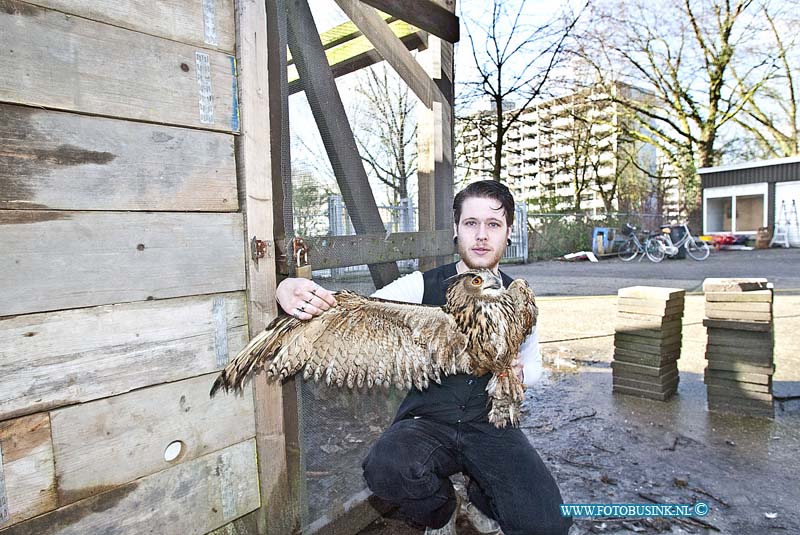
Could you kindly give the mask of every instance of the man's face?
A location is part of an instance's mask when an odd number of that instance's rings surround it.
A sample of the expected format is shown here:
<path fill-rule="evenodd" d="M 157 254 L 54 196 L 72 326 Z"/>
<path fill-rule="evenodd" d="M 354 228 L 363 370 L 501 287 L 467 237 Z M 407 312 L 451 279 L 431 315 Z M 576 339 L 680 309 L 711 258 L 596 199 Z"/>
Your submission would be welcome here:
<path fill-rule="evenodd" d="M 455 233 L 458 238 L 457 250 L 462 259 L 469 269 L 485 268 L 493 270 L 498 266 L 511 233 L 511 229 L 507 224 L 504 211 L 499 201 L 493 199 L 480 197 L 472 197 L 464 200 L 462 205 L 460 221 L 455 224 Z"/>

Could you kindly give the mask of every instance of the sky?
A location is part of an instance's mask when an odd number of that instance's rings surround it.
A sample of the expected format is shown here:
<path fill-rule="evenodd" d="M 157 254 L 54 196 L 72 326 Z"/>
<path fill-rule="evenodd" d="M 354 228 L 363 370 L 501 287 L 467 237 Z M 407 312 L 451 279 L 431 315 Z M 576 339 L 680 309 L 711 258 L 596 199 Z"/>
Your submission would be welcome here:
<path fill-rule="evenodd" d="M 314 125 L 314 118 L 302 93 L 290 96 L 290 128 L 292 132 L 292 158 L 296 163 L 305 162 L 315 162 L 312 166 L 315 175 L 322 176 L 332 185 L 334 181 L 326 160 L 323 146 L 317 130 L 313 126 L 300 128 L 293 125 Z M 474 72 L 474 62 L 470 42 L 465 25 L 474 21 L 488 23 L 487 18 L 486 6 L 492 4 L 486 0 L 467 0 L 458 2 L 456 14 L 460 17 L 461 27 L 461 41 L 456 43 L 454 56 L 456 83 L 469 78 Z M 317 31 L 321 33 L 349 20 L 336 4 L 335 0 L 309 0 L 309 4 L 317 26 Z M 525 4 L 525 22 L 532 25 L 542 23 L 557 16 L 563 4 L 555 2 L 536 0 L 528 0 Z M 355 106 L 351 96 L 358 82 L 358 72 L 337 79 L 337 86 L 348 113 L 352 114 Z M 471 24 L 473 39 L 476 43 L 486 42 L 486 37 L 475 24 Z M 504 0 L 503 5 L 505 9 L 515 11 L 521 0 Z M 476 107 L 488 108 L 488 102 L 477 102 Z M 565 0 L 581 7 L 582 3 L 577 0 Z M 500 27 L 500 32 L 505 32 L 508 28 Z"/>

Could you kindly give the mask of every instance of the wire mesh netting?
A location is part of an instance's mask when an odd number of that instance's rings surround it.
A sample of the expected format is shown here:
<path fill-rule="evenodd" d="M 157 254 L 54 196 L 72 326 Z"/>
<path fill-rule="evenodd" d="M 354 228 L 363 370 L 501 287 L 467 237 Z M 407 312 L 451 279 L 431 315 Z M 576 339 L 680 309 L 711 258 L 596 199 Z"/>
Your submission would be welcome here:
<path fill-rule="evenodd" d="M 415 111 L 418 101 L 389 66 L 382 63 L 335 77 L 335 95 L 304 86 L 305 91 L 289 92 L 289 123 L 291 171 L 283 176 L 285 197 L 292 196 L 284 217 L 286 238 L 417 232 L 416 139 Z M 304 531 L 314 531 L 342 514 L 348 503 L 367 494 L 360 466 L 371 445 L 390 424 L 405 392 L 338 389 L 311 382 L 297 381 L 301 459 L 301 519 Z M 309 2 L 329 64 L 339 61 L 348 54 L 358 54 L 364 40 L 332 0 Z M 376 290 L 373 276 L 366 265 L 314 270 L 313 279 L 328 290 L 348 289 L 367 296 Z M 306 61 L 297 67 L 302 82 L 303 72 L 314 82 L 331 78 L 330 68 L 301 57 L 299 44 L 293 48 L 290 30 L 290 63 Z M 418 258 L 397 262 L 401 275 L 417 268 Z M 346 258 L 349 251 L 336 251 L 336 256 Z M 291 89 L 293 75 L 290 66 L 289 85 Z"/>

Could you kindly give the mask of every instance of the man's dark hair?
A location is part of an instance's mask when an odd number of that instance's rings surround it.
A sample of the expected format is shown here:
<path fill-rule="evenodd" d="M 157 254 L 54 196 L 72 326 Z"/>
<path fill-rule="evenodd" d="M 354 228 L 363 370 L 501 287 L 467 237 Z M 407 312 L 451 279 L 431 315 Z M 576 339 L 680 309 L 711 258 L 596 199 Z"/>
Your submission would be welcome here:
<path fill-rule="evenodd" d="M 513 224 L 515 212 L 515 208 L 513 196 L 508 187 L 501 183 L 493 180 L 482 180 L 470 184 L 456 195 L 453 202 L 454 218 L 455 225 L 459 224 L 463 202 L 467 199 L 475 197 L 480 198 L 487 198 L 495 200 L 499 202 L 504 210 L 507 224 L 510 228 Z"/>

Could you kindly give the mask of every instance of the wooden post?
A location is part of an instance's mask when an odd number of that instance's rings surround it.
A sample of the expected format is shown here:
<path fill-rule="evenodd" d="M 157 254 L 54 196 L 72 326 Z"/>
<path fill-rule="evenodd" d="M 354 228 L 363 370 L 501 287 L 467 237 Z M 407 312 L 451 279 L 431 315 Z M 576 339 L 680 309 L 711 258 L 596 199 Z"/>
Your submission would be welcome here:
<path fill-rule="evenodd" d="M 455 0 L 416 0 L 412 3 L 405 0 L 361 0 L 363 3 L 406 21 L 418 27 L 451 43 L 457 42 L 460 36 L 459 27 L 459 19 L 454 14 Z"/>
<path fill-rule="evenodd" d="M 429 48 L 417 57 L 437 85 L 444 100 L 434 100 L 430 109 L 422 109 L 418 116 L 418 173 L 419 195 L 419 231 L 452 230 L 453 221 L 452 216 L 453 185 L 454 179 L 453 164 L 453 44 L 434 36 L 429 36 Z M 448 262 L 453 258 L 449 255 L 420 259 L 420 270 L 429 269 Z M 450 9 L 456 7 L 454 1 Z"/>
<path fill-rule="evenodd" d="M 279 93 L 281 72 L 285 81 L 285 61 L 272 56 L 280 54 L 280 34 L 268 31 L 267 3 L 239 0 L 236 4 L 236 45 L 241 113 L 241 134 L 235 141 L 240 204 L 245 217 L 245 241 L 248 246 L 251 238 L 270 241 L 274 245 L 273 218 L 273 201 L 283 201 L 283 197 L 273 198 L 273 184 L 280 181 L 282 141 L 281 114 L 285 110 Z M 279 534 L 290 533 L 296 524 L 289 511 L 293 511 L 287 475 L 287 460 L 284 427 L 282 387 L 277 383 L 267 383 L 265 373 L 253 378 L 255 403 L 256 437 L 261 506 L 257 514 L 258 533 Z M 276 283 L 275 250 L 274 246 L 267 249 L 267 257 L 255 261 L 247 250 L 247 302 L 250 337 L 258 334 L 277 313 L 275 294 Z M 276 2 L 269 2 L 273 18 Z M 270 25 L 274 27 L 276 20 L 270 20 Z"/>
<path fill-rule="evenodd" d="M 308 4 L 306 0 L 287 0 L 289 46 L 330 161 L 355 230 L 359 234 L 383 233 L 385 230 L 349 123 Z M 375 288 L 380 288 L 399 277 L 399 270 L 395 262 L 369 265 Z"/>

